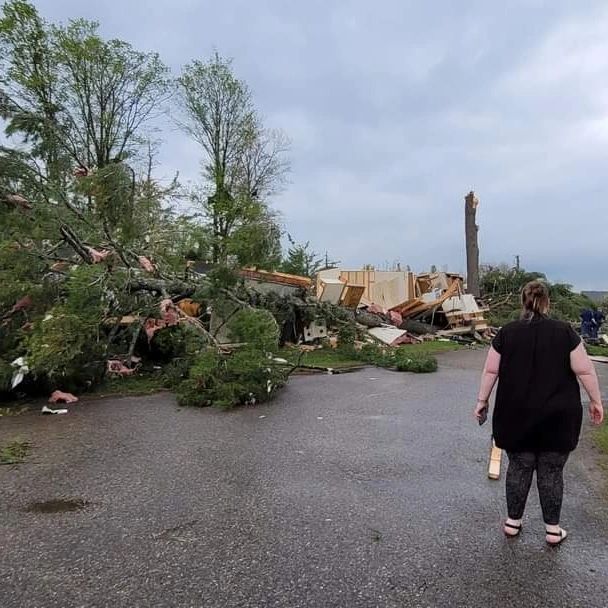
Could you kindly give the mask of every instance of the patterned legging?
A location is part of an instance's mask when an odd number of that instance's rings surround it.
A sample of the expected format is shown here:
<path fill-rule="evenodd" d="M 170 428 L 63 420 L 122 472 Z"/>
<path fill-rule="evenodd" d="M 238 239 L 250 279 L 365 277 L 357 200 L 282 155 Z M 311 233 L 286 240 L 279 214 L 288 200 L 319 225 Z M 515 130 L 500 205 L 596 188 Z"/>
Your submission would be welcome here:
<path fill-rule="evenodd" d="M 538 491 L 545 524 L 554 525 L 559 524 L 563 494 L 563 469 L 569 456 L 569 452 L 508 452 L 509 464 L 506 476 L 506 493 L 508 514 L 511 519 L 522 519 L 534 472 L 536 469 Z"/>

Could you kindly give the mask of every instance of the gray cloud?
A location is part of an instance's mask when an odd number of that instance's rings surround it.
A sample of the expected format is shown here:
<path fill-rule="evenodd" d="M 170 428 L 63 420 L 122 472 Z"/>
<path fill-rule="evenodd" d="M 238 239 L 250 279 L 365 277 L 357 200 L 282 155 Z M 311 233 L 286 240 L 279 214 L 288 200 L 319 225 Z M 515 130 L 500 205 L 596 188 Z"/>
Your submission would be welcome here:
<path fill-rule="evenodd" d="M 500 4 L 478 1 L 425 3 L 397 0 L 294 3 L 277 0 L 227 0 L 223 3 L 180 0 L 146 3 L 112 0 L 97 4 L 71 1 L 38 0 L 38 7 L 49 20 L 80 16 L 99 20 L 104 34 L 129 40 L 141 49 L 157 50 L 174 71 L 190 59 L 209 56 L 213 49 L 235 58 L 234 68 L 252 87 L 259 107 L 269 124 L 283 128 L 293 141 L 291 186 L 273 201 L 290 233 L 352 266 L 398 260 L 419 270 L 445 264 L 457 271 L 464 270 L 463 197 L 471 187 L 479 193 L 482 259 L 489 262 L 511 261 L 519 253 L 526 268 L 537 269 L 582 288 L 608 288 L 605 240 L 604 168 L 608 142 L 608 10 L 600 0 L 581 3 L 522 0 Z M 168 177 L 178 168 L 185 179 L 196 179 L 200 164 L 199 150 L 183 135 L 167 125 L 159 172 Z"/>

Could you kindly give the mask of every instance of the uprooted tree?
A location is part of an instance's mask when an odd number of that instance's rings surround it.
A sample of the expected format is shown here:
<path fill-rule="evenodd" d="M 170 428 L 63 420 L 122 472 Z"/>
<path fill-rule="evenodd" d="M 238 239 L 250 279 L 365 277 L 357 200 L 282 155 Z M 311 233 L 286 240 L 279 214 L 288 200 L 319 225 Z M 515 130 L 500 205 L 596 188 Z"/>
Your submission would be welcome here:
<path fill-rule="evenodd" d="M 0 17 L 0 111 L 9 143 L 0 147 L 0 272 L 4 279 L 0 289 L 0 392 L 17 390 L 35 393 L 54 389 L 83 390 L 100 380 L 107 373 L 132 374 L 142 353 L 171 362 L 171 379 L 199 379 L 202 361 L 211 357 L 219 375 L 233 367 L 220 392 L 196 384 L 203 402 L 218 401 L 221 405 L 269 397 L 280 384 L 284 371 L 265 372 L 275 367 L 258 339 L 248 348 L 247 382 L 238 382 L 237 357 L 230 362 L 202 321 L 184 314 L 175 304 L 184 297 L 196 295 L 201 309 L 215 300 L 230 299 L 251 315 L 235 327 L 254 324 L 259 313 L 227 287 L 221 272 L 211 279 L 192 274 L 185 259 L 195 257 L 226 262 L 229 256 L 248 261 L 280 255 L 278 225 L 263 200 L 278 184 L 286 161 L 278 159 L 284 140 L 260 127 L 244 84 L 239 138 L 215 150 L 223 159 L 209 173 L 216 186 L 207 199 L 208 222 L 179 212 L 180 188 L 176 181 L 164 186 L 153 177 L 156 144 L 150 139 L 151 123 L 165 108 L 175 87 L 168 70 L 155 53 L 141 53 L 126 42 L 102 39 L 95 23 L 77 19 L 65 25 L 48 24 L 28 1 L 12 0 L 3 5 Z M 234 123 L 223 123 L 214 136 L 232 135 Z M 210 64 L 225 65 L 216 57 Z"/>
<path fill-rule="evenodd" d="M 0 395 L 86 390 L 110 375 L 127 376 L 161 367 L 166 385 L 175 389 L 181 404 L 226 406 L 263 401 L 273 396 L 300 362 L 275 356 L 286 326 L 301 326 L 321 317 L 339 331 L 339 343 L 351 350 L 357 332 L 354 314 L 299 294 L 284 296 L 252 290 L 239 278 L 238 267 L 256 265 L 266 269 L 281 268 L 280 227 L 268 200 L 286 183 L 288 141 L 280 131 L 266 129 L 254 107 L 250 90 L 233 74 L 231 63 L 215 55 L 208 61 L 190 63 L 175 82 L 157 54 L 140 52 L 124 41 L 103 39 L 95 23 L 79 19 L 60 26 L 46 22 L 27 0 L 9 0 L 0 10 L 0 115 L 8 139 L 0 148 L 0 367 Z M 176 98 L 180 100 L 183 126 L 203 149 L 203 181 L 194 193 L 184 193 L 176 179 L 164 184 L 153 177 L 158 143 L 153 138 L 155 120 Z M 420 365 L 404 355 L 369 346 L 361 356 L 365 361 L 419 371 L 432 371 L 433 360 Z M 294 244 L 286 260 L 311 275 L 319 262 L 308 249 Z M 220 330 L 242 346 L 234 351 L 218 343 Z M 200 207 L 192 213 L 192 200 Z"/>
<path fill-rule="evenodd" d="M 520 317 L 521 311 L 520 293 L 525 284 L 534 280 L 541 280 L 547 283 L 550 292 L 551 306 L 551 316 L 561 320 L 573 322 L 577 322 L 582 309 L 595 307 L 592 301 L 585 296 L 574 292 L 571 286 L 566 284 L 549 282 L 545 274 L 538 272 L 528 271 L 519 267 L 510 267 L 506 264 L 499 265 L 482 265 L 480 285 L 483 298 L 491 307 L 487 318 L 494 326 L 501 326 Z"/>

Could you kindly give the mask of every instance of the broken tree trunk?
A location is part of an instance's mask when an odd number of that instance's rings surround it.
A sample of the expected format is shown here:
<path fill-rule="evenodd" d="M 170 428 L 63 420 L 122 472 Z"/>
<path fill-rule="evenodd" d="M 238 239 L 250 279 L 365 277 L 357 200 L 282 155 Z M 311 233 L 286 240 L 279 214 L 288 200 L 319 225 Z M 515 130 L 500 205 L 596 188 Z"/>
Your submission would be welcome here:
<path fill-rule="evenodd" d="M 472 190 L 465 198 L 465 225 L 466 247 L 467 269 L 467 292 L 478 297 L 480 296 L 479 277 L 479 263 L 478 226 L 476 223 L 476 213 L 479 201 Z"/>

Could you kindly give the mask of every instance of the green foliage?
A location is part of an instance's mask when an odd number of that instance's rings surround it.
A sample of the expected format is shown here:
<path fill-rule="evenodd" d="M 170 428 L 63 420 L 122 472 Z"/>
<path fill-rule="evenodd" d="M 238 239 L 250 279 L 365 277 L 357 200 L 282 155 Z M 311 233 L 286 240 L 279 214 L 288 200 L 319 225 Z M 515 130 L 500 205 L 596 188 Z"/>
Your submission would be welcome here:
<path fill-rule="evenodd" d="M 77 191 L 92 198 L 94 202 L 94 208 L 98 219 L 107 222 L 116 229 L 117 228 L 127 235 L 127 241 L 132 233 L 135 199 L 135 183 L 134 176 L 124 163 L 112 163 L 100 168 L 95 172 L 88 176 L 80 178 L 77 183 Z"/>
<path fill-rule="evenodd" d="M 45 318 L 35 323 L 33 331 L 27 342 L 28 351 L 27 360 L 33 375 L 47 377 L 52 385 L 60 386 L 66 389 L 76 388 L 81 390 L 100 380 L 104 373 L 103 348 L 99 335 L 99 324 L 94 318 L 73 312 L 63 305 L 59 305 L 52 308 Z"/>
<path fill-rule="evenodd" d="M 586 344 L 586 349 L 588 354 L 592 356 L 608 356 L 608 346 L 604 345 L 596 345 Z"/>
<path fill-rule="evenodd" d="M 305 292 L 298 292 L 294 294 L 282 294 L 272 291 L 265 293 L 255 293 L 251 299 L 252 304 L 259 308 L 269 311 L 277 321 L 280 328 L 287 324 L 299 324 L 306 326 L 316 320 L 321 320 L 325 318 L 320 314 L 316 301 L 311 302 L 307 300 Z"/>
<path fill-rule="evenodd" d="M 487 267 L 482 269 L 480 280 L 480 286 L 483 296 L 490 298 L 512 294 L 519 294 L 524 286 L 529 282 L 535 280 L 541 280 L 546 281 L 546 276 L 538 272 L 528 272 L 523 269 L 510 268 L 504 265 L 497 267 Z"/>
<path fill-rule="evenodd" d="M 487 267 L 482 271 L 480 283 L 482 295 L 490 304 L 491 310 L 488 316 L 488 321 L 495 326 L 501 326 L 509 322 L 520 318 L 521 310 L 520 294 L 523 287 L 530 281 L 539 280 L 546 282 L 549 288 L 551 301 L 550 316 L 559 320 L 574 322 L 579 320 L 580 313 L 583 308 L 595 308 L 594 303 L 585 296 L 572 291 L 572 286 L 558 283 L 552 284 L 547 280 L 544 274 L 537 272 L 529 272 L 523 269 L 509 268 L 505 265 L 498 267 Z"/>
<path fill-rule="evenodd" d="M 176 358 L 165 365 L 163 369 L 162 381 L 165 388 L 172 389 L 176 389 L 188 376 L 191 366 L 192 368 L 193 360 L 189 357 L 187 358 Z"/>
<path fill-rule="evenodd" d="M 183 195 L 176 180 L 165 186 L 153 178 L 155 149 L 145 129 L 164 107 L 173 87 L 168 70 L 155 53 L 142 52 L 123 41 L 103 38 L 97 23 L 78 18 L 59 25 L 45 21 L 30 1 L 8 0 L 0 7 L 0 117 L 10 139 L 0 147 L 0 384 L 0 393 L 8 390 L 14 370 L 10 362 L 23 355 L 32 372 L 17 390 L 32 393 L 57 388 L 77 392 L 103 379 L 108 358 L 123 358 L 133 352 L 161 363 L 170 363 L 161 380 L 168 385 L 201 380 L 204 371 L 201 336 L 182 326 L 157 331 L 150 344 L 138 326 L 118 322 L 124 314 L 142 319 L 158 315 L 159 298 L 180 295 L 182 284 L 195 276 L 186 266 L 186 257 L 223 264 L 211 275 L 211 285 L 195 293 L 227 319 L 241 305 L 226 290 L 249 302 L 250 293 L 232 269 L 246 265 L 274 268 L 281 262 L 279 217 L 269 209 L 266 199 L 278 190 L 288 169 L 285 154 L 288 144 L 281 132 L 265 129 L 255 110 L 247 85 L 234 76 L 230 62 L 218 57 L 186 66 L 179 83 L 189 133 L 202 145 L 206 180 L 198 194 L 199 214 L 183 215 L 178 206 Z M 277 348 L 279 329 L 271 312 L 242 310 L 230 319 L 230 332 L 248 347 L 231 356 L 220 355 L 209 400 L 225 405 L 269 398 L 284 380 L 283 372 L 266 357 Z M 141 270 L 139 255 L 152 259 L 154 270 Z M 295 305 L 277 302 L 276 308 L 295 316 Z M 29 306 L 11 312 L 13 305 L 28 295 Z M 125 387 L 133 378 L 111 380 Z"/>
<path fill-rule="evenodd" d="M 366 363 L 380 367 L 389 368 L 394 368 L 400 371 L 407 371 L 417 373 L 428 373 L 437 371 L 438 366 L 436 358 L 427 352 L 414 350 L 418 345 L 412 348 L 402 347 L 389 347 L 383 346 L 373 343 L 368 343 L 363 345 L 361 349 L 358 353 L 359 358 Z"/>
<path fill-rule="evenodd" d="M 0 21 L 0 45 L 3 61 L 0 71 L 5 77 L 7 99 L 1 108 L 8 123 L 8 132 L 22 134 L 26 140 L 35 143 L 34 154 L 44 159 L 56 183 L 61 183 L 60 165 L 68 158 L 77 159 L 82 166 L 104 167 L 115 159 L 123 160 L 138 147 L 136 132 L 151 116 L 166 97 L 169 89 L 168 71 L 156 54 L 138 52 L 127 43 L 117 40 L 103 40 L 98 33 L 98 24 L 81 19 L 72 20 L 65 26 L 50 25 L 41 18 L 33 5 L 22 0 L 11 0 L 3 5 Z"/>
<path fill-rule="evenodd" d="M 233 316 L 228 324 L 229 333 L 232 341 L 236 343 L 245 343 L 262 352 L 274 352 L 278 348 L 279 330 L 277 322 L 271 313 L 267 310 L 253 309 L 242 309 Z"/>
<path fill-rule="evenodd" d="M 14 369 L 11 365 L 11 362 L 4 358 L 0 358 L 0 394 L 9 392 L 11 387 L 11 382 Z M 16 352 L 13 354 L 17 354 Z"/>
<path fill-rule="evenodd" d="M 235 76 L 231 62 L 215 54 L 209 61 L 195 61 L 185 66 L 178 80 L 178 86 L 185 119 L 182 127 L 203 147 L 205 184 L 193 196 L 194 200 L 202 209 L 211 232 L 211 258 L 214 263 L 226 264 L 230 258 L 236 258 L 241 265 L 252 265 L 271 268 L 280 263 L 280 231 L 277 220 L 265 202 L 265 198 L 271 195 L 283 181 L 288 167 L 284 157 L 288 145 L 281 133 L 264 129 L 254 107 L 251 93 L 246 83 Z"/>
<path fill-rule="evenodd" d="M 146 373 L 148 372 L 129 376 L 107 376 L 102 383 L 95 387 L 94 392 L 96 396 L 121 395 L 146 395 L 155 393 L 167 387 L 164 381 L 164 376 L 160 373 Z"/>
<path fill-rule="evenodd" d="M 438 365 L 436 358 L 429 355 L 420 355 L 416 356 L 412 355 L 407 352 L 397 349 L 395 356 L 395 363 L 398 371 L 407 371 L 415 373 L 431 373 L 437 371 Z"/>
<path fill-rule="evenodd" d="M 343 323 L 339 326 L 337 338 L 338 342 L 338 348 L 345 350 L 353 350 L 356 338 L 356 328 L 354 324 L 350 323 Z"/>
<path fill-rule="evenodd" d="M 287 236 L 290 244 L 286 257 L 281 266 L 281 270 L 286 273 L 309 277 L 314 277 L 324 265 L 323 259 L 318 256 L 318 254 L 310 249 L 310 242 L 298 243 L 288 234 Z"/>
<path fill-rule="evenodd" d="M 604 454 L 608 455 L 608 424 L 604 423 L 603 425 L 593 431 L 593 437 L 596 444 L 599 448 Z"/>
<path fill-rule="evenodd" d="M 375 343 L 365 343 L 358 352 L 359 357 L 363 362 L 380 367 L 393 367 L 395 363 L 394 352 L 388 347 L 383 347 Z"/>
<path fill-rule="evenodd" d="M 221 248 L 225 250 L 227 256 L 235 258 L 241 267 L 254 267 L 272 270 L 281 263 L 281 231 L 277 220 L 264 204 L 253 200 L 247 200 L 240 203 L 240 217 L 239 222 L 230 235 L 220 238 L 223 242 Z"/>
<path fill-rule="evenodd" d="M 554 318 L 565 321 L 579 321 L 581 311 L 586 308 L 595 309 L 596 305 L 586 296 L 576 293 L 572 291 L 572 286 L 565 284 L 554 284 L 550 286 L 550 294 L 551 304 L 550 315 Z"/>
<path fill-rule="evenodd" d="M 208 275 L 208 284 L 204 291 L 195 293 L 194 298 L 197 301 L 208 299 L 214 299 L 223 295 L 223 291 L 227 289 L 232 289 L 236 288 L 240 281 L 239 276 L 233 268 L 224 265 L 220 265 L 213 269 Z"/>
<path fill-rule="evenodd" d="M 107 287 L 108 276 L 101 265 L 90 266 L 85 265 L 74 268 L 70 273 L 65 286 L 65 307 L 68 312 L 81 316 L 87 315 L 89 324 L 96 325 L 102 320 L 104 309 L 109 307 Z"/>
<path fill-rule="evenodd" d="M 199 355 L 190 369 L 188 379 L 182 382 L 177 389 L 179 405 L 204 407 L 212 405 L 221 409 L 229 409 L 238 405 L 262 403 L 271 399 L 287 380 L 287 372 L 284 366 L 277 365 L 263 352 L 247 346 L 227 355 L 214 350 L 209 350 Z"/>
<path fill-rule="evenodd" d="M 322 367 L 336 369 L 345 369 L 357 367 L 361 367 L 361 362 L 353 353 L 343 349 L 325 348 L 309 351 L 302 353 L 296 348 L 285 348 L 280 351 L 279 356 L 287 360 L 294 365 L 298 363 L 305 366 Z"/>
<path fill-rule="evenodd" d="M 202 343 L 201 338 L 190 325 L 184 324 L 180 324 L 175 326 L 166 328 L 156 332 L 151 342 L 150 347 L 154 360 L 160 363 L 164 363 L 191 357 L 199 351 Z"/>

